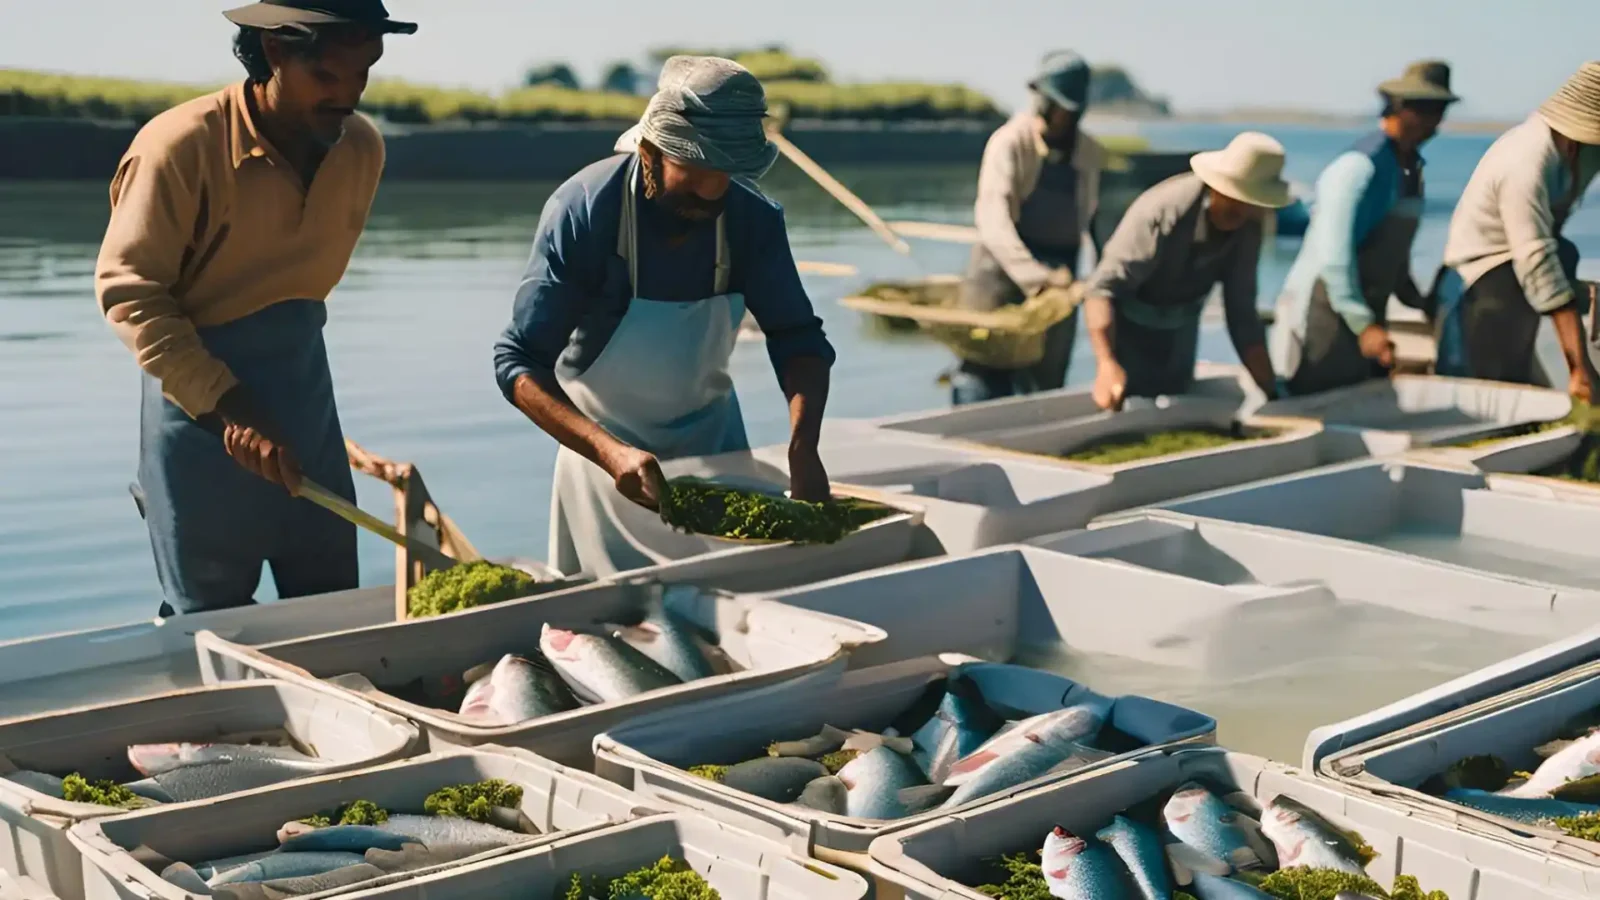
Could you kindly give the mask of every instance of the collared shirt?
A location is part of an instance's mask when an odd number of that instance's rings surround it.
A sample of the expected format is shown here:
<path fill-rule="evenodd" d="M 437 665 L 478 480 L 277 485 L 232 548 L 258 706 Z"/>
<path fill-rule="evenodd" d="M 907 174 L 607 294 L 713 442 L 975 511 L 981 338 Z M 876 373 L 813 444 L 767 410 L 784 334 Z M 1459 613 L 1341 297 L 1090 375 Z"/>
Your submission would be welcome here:
<path fill-rule="evenodd" d="M 1580 158 L 1577 180 L 1558 150 L 1550 126 L 1536 113 L 1498 138 L 1480 160 L 1453 212 L 1444 254 L 1444 264 L 1456 270 L 1467 288 L 1494 268 L 1510 261 L 1529 304 L 1541 314 L 1559 309 L 1573 300 L 1574 290 L 1559 262 L 1557 247 L 1562 224 L 1581 199 L 1600 166 L 1600 148 L 1586 146 Z"/>
<path fill-rule="evenodd" d="M 1285 282 L 1284 291 L 1294 302 L 1291 327 L 1303 329 L 1313 285 L 1320 279 L 1324 284 L 1331 307 L 1357 336 L 1377 320 L 1382 310 L 1374 311 L 1363 290 L 1358 260 L 1362 246 L 1378 225 L 1402 202 L 1420 202 L 1423 192 L 1420 155 L 1409 168 L 1401 162 L 1393 142 L 1381 131 L 1375 131 L 1335 158 L 1323 171 L 1316 182 L 1313 212 L 1301 248 Z"/>
<path fill-rule="evenodd" d="M 1016 115 L 998 128 L 987 142 L 980 169 L 974 220 L 981 241 L 1013 282 L 1027 294 L 1044 285 L 1052 269 L 1036 260 L 1018 233 L 1017 224 L 1023 203 L 1037 186 L 1043 165 L 1053 151 L 1043 140 L 1041 117 L 1030 111 Z M 1099 181 L 1106 155 L 1103 147 L 1089 135 L 1080 131 L 1073 151 L 1072 164 L 1079 172 L 1077 213 L 1080 227 L 1087 229 L 1098 206 Z"/>
<path fill-rule="evenodd" d="M 1263 238 L 1261 222 L 1253 221 L 1232 232 L 1218 232 L 1208 221 L 1209 192 L 1197 175 L 1186 173 L 1168 178 L 1144 192 L 1129 207 L 1106 246 L 1099 264 L 1087 281 L 1086 294 L 1107 297 L 1115 308 L 1146 328 L 1174 327 L 1198 317 L 1214 285 L 1221 283 L 1228 327 L 1237 348 L 1264 344 L 1264 331 L 1256 308 L 1259 258 Z"/>
<path fill-rule="evenodd" d="M 359 114 L 347 118 L 343 136 L 327 154 L 308 189 L 295 169 L 262 136 L 251 117 L 242 83 L 167 110 L 142 127 L 121 161 L 110 189 L 111 217 L 96 265 L 96 292 L 101 311 L 145 372 L 160 380 L 164 394 L 193 417 L 212 411 L 219 397 L 238 382 L 227 366 L 207 351 L 197 329 L 237 320 L 281 301 L 298 298 L 323 301 L 341 279 L 366 222 L 384 164 L 384 144 L 375 125 Z"/>
<path fill-rule="evenodd" d="M 661 218 L 670 215 L 643 198 L 642 187 L 629 187 L 628 175 L 633 154 L 621 154 L 590 165 L 559 187 L 543 208 L 529 262 L 514 301 L 512 319 L 494 348 L 496 379 L 508 400 L 513 399 L 515 382 L 521 375 L 552 371 L 568 379 L 584 373 L 604 349 L 636 294 L 640 302 L 692 302 L 713 296 L 717 230 L 713 220 L 682 230 L 681 223 Z M 729 186 L 724 212 L 730 269 L 728 292 L 743 294 L 746 307 L 761 328 L 772 364 L 781 377 L 787 360 L 801 356 L 819 357 L 831 365 L 835 355 L 801 282 L 788 241 L 782 207 L 736 179 Z M 638 286 L 630 286 L 628 268 L 617 251 L 623 191 L 631 188 L 638 194 Z M 669 244 L 668 235 L 673 228 L 683 232 L 682 243 Z"/>

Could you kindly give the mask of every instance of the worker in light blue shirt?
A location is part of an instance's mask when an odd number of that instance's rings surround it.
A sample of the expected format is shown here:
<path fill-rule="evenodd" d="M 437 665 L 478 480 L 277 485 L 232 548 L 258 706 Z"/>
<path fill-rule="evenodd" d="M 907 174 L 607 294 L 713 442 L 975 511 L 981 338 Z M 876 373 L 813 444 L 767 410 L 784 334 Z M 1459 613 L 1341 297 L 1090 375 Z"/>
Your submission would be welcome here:
<path fill-rule="evenodd" d="M 1424 61 L 1410 65 L 1402 76 L 1379 85 L 1384 107 L 1380 129 L 1357 142 L 1326 167 L 1316 183 L 1314 207 L 1303 244 L 1284 285 L 1269 342 L 1273 365 L 1291 395 L 1312 394 L 1387 376 L 1394 364 L 1393 346 L 1387 330 L 1387 303 L 1392 294 L 1406 305 L 1427 311 L 1427 303 L 1412 278 L 1409 259 L 1423 204 L 1423 162 L 1418 149 L 1437 132 L 1449 105 L 1460 99 L 1450 91 L 1450 69 L 1444 62 Z"/>
<path fill-rule="evenodd" d="M 618 142 L 619 155 L 591 165 L 560 186 L 545 205 L 510 323 L 494 349 L 496 378 L 506 398 L 561 444 L 555 468 L 549 562 L 565 573 L 615 574 L 661 561 L 650 545 L 661 525 L 634 510 L 657 508 L 665 483 L 658 461 L 749 449 L 738 402 L 728 370 L 738 328 L 747 307 L 766 337 L 768 353 L 791 410 L 790 489 L 797 499 L 824 500 L 830 490 L 817 448 L 834 353 L 798 277 L 780 207 L 750 185 L 774 163 L 777 152 L 762 128 L 767 105 L 761 84 L 744 68 L 721 58 L 680 56 L 669 59 L 641 122 Z"/>

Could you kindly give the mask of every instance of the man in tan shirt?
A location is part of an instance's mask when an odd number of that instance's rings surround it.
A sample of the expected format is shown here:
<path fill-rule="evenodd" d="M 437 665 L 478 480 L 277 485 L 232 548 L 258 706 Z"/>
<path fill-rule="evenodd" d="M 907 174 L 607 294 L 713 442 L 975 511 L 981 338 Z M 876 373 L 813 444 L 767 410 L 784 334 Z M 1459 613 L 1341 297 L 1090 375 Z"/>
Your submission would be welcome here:
<path fill-rule="evenodd" d="M 354 494 L 322 336 L 327 295 L 342 277 L 366 221 L 383 166 L 385 148 L 375 125 L 354 112 L 388 33 L 413 33 L 417 26 L 390 19 L 380 0 L 265 0 L 224 14 L 239 27 L 234 53 L 247 70 L 248 80 L 165 111 L 140 130 L 119 166 L 111 187 L 111 218 L 96 267 L 96 293 L 103 314 L 144 371 L 139 481 L 158 572 L 167 599 L 163 615 L 251 604 L 264 562 L 270 565 L 280 598 L 356 588 L 358 575 L 354 528 L 295 496 L 302 474 L 352 501 Z"/>

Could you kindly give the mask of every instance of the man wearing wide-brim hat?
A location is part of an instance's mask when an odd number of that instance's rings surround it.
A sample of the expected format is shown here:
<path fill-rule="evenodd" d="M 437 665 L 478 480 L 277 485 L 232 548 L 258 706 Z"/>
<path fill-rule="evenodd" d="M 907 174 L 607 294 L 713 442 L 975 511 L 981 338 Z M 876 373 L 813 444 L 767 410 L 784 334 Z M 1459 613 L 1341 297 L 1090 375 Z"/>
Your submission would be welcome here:
<path fill-rule="evenodd" d="M 1228 327 L 1236 352 L 1257 385 L 1271 398 L 1276 395 L 1276 380 L 1266 349 L 1264 330 L 1257 312 L 1258 271 L 1265 215 L 1292 202 L 1289 186 L 1283 178 L 1284 151 L 1280 143 L 1264 133 L 1248 132 L 1238 135 L 1225 149 L 1196 154 L 1191 161 L 1192 172 L 1174 176 L 1145 191 L 1125 212 L 1085 288 L 1085 320 L 1097 367 L 1092 396 L 1102 409 L 1119 409 L 1125 396 L 1152 397 L 1186 392 L 1193 380 L 1201 313 L 1214 285 L 1221 284 Z"/>
<path fill-rule="evenodd" d="M 384 145 L 375 125 L 354 112 L 387 34 L 415 32 L 416 25 L 392 20 L 379 0 L 266 0 L 224 13 L 237 27 L 233 52 L 246 70 L 246 80 L 163 112 L 139 131 L 119 165 L 111 185 L 111 216 L 97 262 L 95 286 L 101 311 L 144 370 L 138 481 L 157 568 L 167 601 L 164 615 L 250 604 L 266 563 L 281 598 L 325 593 L 358 587 L 355 528 L 295 495 L 302 475 L 353 502 L 354 491 L 322 337 L 326 297 L 340 280 L 362 231 L 383 169 Z"/>
<path fill-rule="evenodd" d="M 1452 215 L 1437 291 L 1440 310 L 1437 371 L 1447 374 L 1521 383 L 1539 383 L 1534 344 L 1543 318 L 1550 319 L 1569 367 L 1568 388 L 1574 396 L 1590 402 L 1596 395 L 1596 375 L 1583 342 L 1582 314 L 1589 308 L 1586 286 L 1577 281 L 1578 250 L 1561 232 L 1600 167 L 1600 62 L 1588 62 L 1529 118 L 1500 136 L 1479 161 Z"/>
<path fill-rule="evenodd" d="M 1418 290 L 1410 270 L 1410 256 L 1423 205 L 1423 161 L 1418 149 L 1436 134 L 1448 107 L 1459 99 L 1450 88 L 1450 66 L 1439 60 L 1413 62 L 1400 77 L 1385 81 L 1378 87 L 1383 106 L 1379 128 L 1336 157 L 1317 179 L 1313 211 L 1302 246 L 1286 279 L 1269 341 L 1273 364 L 1291 394 L 1302 395 L 1352 385 L 1369 379 L 1387 377 L 1394 364 L 1394 348 L 1386 328 L 1389 297 L 1428 312 L 1428 303 Z"/>
<path fill-rule="evenodd" d="M 960 292 L 961 307 L 982 312 L 1022 302 L 1048 288 L 1063 288 L 1073 282 L 1082 243 L 1093 235 L 1092 220 L 1098 208 L 1100 174 L 1106 159 L 1102 146 L 1078 127 L 1087 105 L 1091 73 L 1087 61 L 1069 50 L 1048 54 L 1029 85 L 1034 103 L 1000 126 L 987 141 L 980 168 L 974 216 L 978 235 Z M 953 402 L 960 404 L 1063 386 L 1077 332 L 1077 310 L 1046 332 L 1044 359 L 1023 369 L 1002 369 L 965 360 L 951 379 Z"/>
<path fill-rule="evenodd" d="M 753 186 L 779 155 L 763 128 L 767 107 L 763 86 L 746 68 L 724 58 L 676 55 L 667 61 L 641 120 L 617 142 L 617 154 L 586 167 L 556 190 L 544 207 L 508 325 L 494 349 L 495 374 L 506 399 L 561 445 L 555 463 L 549 562 L 564 572 L 609 575 L 701 551 L 699 540 L 675 535 L 652 513 L 666 498 L 662 461 L 749 449 L 741 411 L 729 369 L 739 325 L 747 308 L 766 337 L 767 352 L 790 409 L 789 483 L 795 499 L 823 502 L 831 495 L 817 447 L 834 352 L 801 282 L 791 251 L 781 208 Z"/>

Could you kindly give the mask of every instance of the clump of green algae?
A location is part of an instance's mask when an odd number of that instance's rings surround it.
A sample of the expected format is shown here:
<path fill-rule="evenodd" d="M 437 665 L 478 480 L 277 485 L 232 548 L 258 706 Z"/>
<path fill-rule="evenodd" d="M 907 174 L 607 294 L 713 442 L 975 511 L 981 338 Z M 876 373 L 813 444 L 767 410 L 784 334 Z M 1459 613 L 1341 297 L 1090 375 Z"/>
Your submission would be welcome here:
<path fill-rule="evenodd" d="M 1066 460 L 1094 465 L 1115 465 L 1185 452 L 1221 447 L 1258 438 L 1236 428 L 1232 431 L 1217 429 L 1185 429 L 1157 432 L 1151 434 L 1114 437 L 1063 455 Z"/>
<path fill-rule="evenodd" d="M 892 508 L 850 498 L 839 498 L 820 503 L 803 502 L 756 491 L 742 490 L 685 477 L 669 481 L 669 495 L 662 502 L 661 511 L 668 523 L 689 532 L 725 538 L 817 544 L 831 544 L 864 525 L 894 513 Z"/>
<path fill-rule="evenodd" d="M 121 809 L 129 809 L 142 805 L 145 801 L 126 787 L 113 781 L 105 780 L 90 782 L 78 772 L 65 777 L 62 782 L 63 799 L 69 802 L 86 803 Z"/>
<path fill-rule="evenodd" d="M 517 569 L 480 560 L 430 572 L 407 591 L 408 611 L 411 618 L 426 618 L 518 598 L 526 595 L 535 582 L 533 577 Z"/>
<path fill-rule="evenodd" d="M 634 900 L 641 897 L 647 900 L 720 900 L 720 894 L 685 862 L 670 856 L 664 856 L 655 863 L 611 880 L 574 873 L 557 900 Z"/>
<path fill-rule="evenodd" d="M 480 822 L 489 822 L 493 810 L 498 807 L 514 809 L 520 805 L 524 790 L 519 786 L 497 779 L 490 779 L 482 782 L 445 787 L 428 796 L 424 803 L 425 812 L 436 816 L 462 818 Z"/>
<path fill-rule="evenodd" d="M 304 824 L 319 828 L 337 825 L 380 825 L 388 821 L 389 813 L 371 801 L 357 800 L 346 806 L 300 820 Z"/>

